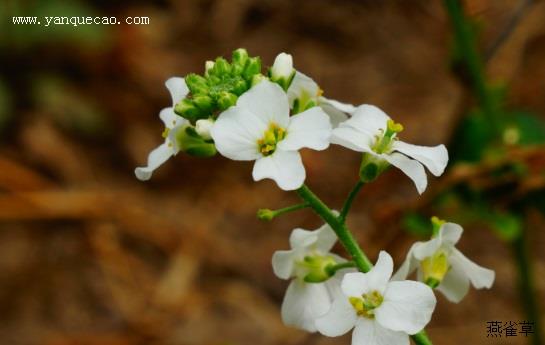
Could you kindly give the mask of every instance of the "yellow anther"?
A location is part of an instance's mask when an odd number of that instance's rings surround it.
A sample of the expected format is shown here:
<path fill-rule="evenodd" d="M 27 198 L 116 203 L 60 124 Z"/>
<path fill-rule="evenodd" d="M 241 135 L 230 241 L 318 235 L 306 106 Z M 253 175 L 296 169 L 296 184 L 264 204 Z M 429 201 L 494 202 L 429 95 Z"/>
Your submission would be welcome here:
<path fill-rule="evenodd" d="M 169 134 L 170 130 L 169 128 L 165 128 L 163 132 L 162 131 L 162 136 L 163 138 L 167 138 Z"/>
<path fill-rule="evenodd" d="M 277 143 L 285 138 L 286 134 L 286 130 L 273 123 L 271 123 L 268 130 L 264 132 L 263 138 L 257 141 L 258 148 L 260 153 L 266 156 L 270 155 L 274 153 L 276 149 Z"/>

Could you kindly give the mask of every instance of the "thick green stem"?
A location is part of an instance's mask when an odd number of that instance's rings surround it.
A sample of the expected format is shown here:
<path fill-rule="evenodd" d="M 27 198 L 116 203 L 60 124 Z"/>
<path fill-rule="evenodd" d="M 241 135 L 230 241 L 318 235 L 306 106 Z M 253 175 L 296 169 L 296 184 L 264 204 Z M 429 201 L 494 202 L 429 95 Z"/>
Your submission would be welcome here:
<path fill-rule="evenodd" d="M 327 205 L 320 200 L 305 184 L 297 190 L 298 195 L 309 204 L 309 205 L 335 232 L 339 240 L 350 255 L 359 270 L 363 272 L 368 272 L 373 266 L 354 238 L 352 234 L 343 221 L 340 220 Z M 427 336 L 424 330 L 411 336 L 416 345 L 432 345 L 431 341 Z"/>
<path fill-rule="evenodd" d="M 340 221 L 333 211 L 326 205 L 305 185 L 296 190 L 300 197 L 309 204 L 312 209 L 334 230 L 341 243 L 353 259 L 359 269 L 363 272 L 368 272 L 373 266 L 367 257 L 360 248 L 353 236 L 344 223 L 345 222 Z"/>
<path fill-rule="evenodd" d="M 361 189 L 364 185 L 364 181 L 359 180 L 358 181 L 349 194 L 344 204 L 339 216 L 339 219 L 344 223 L 347 215 L 355 198 Z"/>
<path fill-rule="evenodd" d="M 515 262 L 517 266 L 519 274 L 519 289 L 525 313 L 525 318 L 529 321 L 534 323 L 534 333 L 532 336 L 532 344 L 537 345 L 542 344 L 542 340 L 539 307 L 539 300 L 536 295 L 533 273 L 529 252 L 526 240 L 526 231 L 523 230 L 519 237 L 513 241 L 513 250 Z"/>
<path fill-rule="evenodd" d="M 500 133 L 499 118 L 501 115 L 498 103 L 486 81 L 483 62 L 477 49 L 476 40 L 471 22 L 466 17 L 460 0 L 444 0 L 445 7 L 450 18 L 454 33 L 454 38 L 458 53 L 471 81 L 471 86 L 484 115 L 489 123 L 493 133 L 497 135 Z"/>

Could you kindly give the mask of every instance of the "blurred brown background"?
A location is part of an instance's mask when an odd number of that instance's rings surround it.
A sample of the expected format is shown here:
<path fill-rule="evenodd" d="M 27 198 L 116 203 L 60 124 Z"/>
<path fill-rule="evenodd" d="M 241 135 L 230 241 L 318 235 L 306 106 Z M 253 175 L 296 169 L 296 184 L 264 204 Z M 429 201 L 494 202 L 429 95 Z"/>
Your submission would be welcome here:
<path fill-rule="evenodd" d="M 161 142 L 162 123 L 158 119 L 159 110 L 171 103 L 163 83 L 168 77 L 203 71 L 205 61 L 243 46 L 269 66 L 279 51 L 293 54 L 296 68 L 313 77 L 329 97 L 356 104 L 375 103 L 404 125 L 403 139 L 416 144 L 434 145 L 451 141 L 454 129 L 468 104 L 467 92 L 449 70 L 450 26 L 440 1 L 212 0 L 155 1 L 129 1 L 55 1 L 3 2 L 0 44 L 0 343 L 53 345 L 222 344 L 349 344 L 349 336 L 332 339 L 287 328 L 280 321 L 280 305 L 287 282 L 275 279 L 269 262 L 274 251 L 288 248 L 288 236 L 293 227 L 316 228 L 321 222 L 307 210 L 266 223 L 256 220 L 255 211 L 260 207 L 279 208 L 298 201 L 296 195 L 279 190 L 272 181 L 253 183 L 250 165 L 217 157 L 205 160 L 180 154 L 157 171 L 150 182 L 137 182 L 132 170 L 145 162 L 148 152 Z M 525 338 L 486 339 L 486 321 L 523 321 L 515 285 L 515 273 L 508 248 L 486 229 L 467 228 L 460 245 L 468 257 L 498 273 L 493 290 L 472 291 L 460 305 L 449 304 L 442 296 L 428 330 L 435 344 L 525 344 Z M 522 19 L 487 64 L 489 75 L 510 85 L 508 104 L 545 114 L 545 3 L 536 1 L 524 11 Z M 413 239 L 400 226 L 401 213 L 419 200 L 412 182 L 398 171 L 391 171 L 363 190 L 348 221 L 373 262 L 380 248 L 390 251 L 399 265 Z M 360 155 L 334 146 L 326 152 L 304 152 L 308 184 L 333 207 L 338 207 L 356 180 Z M 53 28 L 14 26 L 10 20 L 13 15 L 68 15 L 149 16 L 151 24 Z M 477 0 L 467 2 L 470 13 L 482 23 L 482 47 L 494 42 L 522 1 L 510 0 Z M 531 212 L 531 246 L 535 256 L 536 284 L 542 301 L 545 294 L 544 216 Z M 430 178 L 432 187 L 439 179 Z"/>

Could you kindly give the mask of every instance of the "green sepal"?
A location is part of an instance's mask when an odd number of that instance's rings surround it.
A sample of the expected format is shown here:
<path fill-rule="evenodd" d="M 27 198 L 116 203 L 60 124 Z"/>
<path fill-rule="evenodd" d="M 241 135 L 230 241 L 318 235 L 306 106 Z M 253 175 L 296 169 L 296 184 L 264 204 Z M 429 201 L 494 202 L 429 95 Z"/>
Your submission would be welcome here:
<path fill-rule="evenodd" d="M 192 99 L 188 99 L 186 98 L 181 101 L 175 105 L 174 110 L 175 113 L 183 117 L 193 123 L 200 118 L 204 117 L 202 110 L 198 108 L 195 104 Z"/>
<path fill-rule="evenodd" d="M 240 48 L 233 51 L 232 56 L 232 61 L 233 67 L 236 66 L 241 67 L 240 72 L 242 72 L 249 58 L 247 50 L 243 48 Z"/>
<path fill-rule="evenodd" d="M 249 58 L 245 68 L 243 72 L 243 77 L 246 79 L 250 79 L 256 74 L 260 73 L 261 71 L 261 59 L 258 57 L 252 57 L 254 58 Z"/>
<path fill-rule="evenodd" d="M 214 103 L 212 98 L 206 95 L 197 95 L 193 97 L 193 102 L 202 112 L 207 114 L 211 113 L 213 109 Z"/>
<path fill-rule="evenodd" d="M 213 142 L 204 140 L 195 130 L 195 127 L 188 126 L 184 129 L 179 131 L 176 135 L 176 140 L 180 150 L 188 154 L 193 156 L 206 158 L 207 157 L 211 157 L 215 155 L 217 151 Z"/>
<path fill-rule="evenodd" d="M 287 91 L 293 80 L 295 76 L 295 68 L 292 72 L 288 78 L 283 77 L 277 78 L 273 78 L 271 70 L 271 68 L 269 68 L 268 73 L 269 79 L 282 87 L 284 91 Z"/>
<path fill-rule="evenodd" d="M 211 69 L 213 70 L 213 74 L 220 77 L 227 75 L 231 73 L 231 66 L 227 60 L 221 57 L 218 57 L 215 62 L 214 67 Z"/>
<path fill-rule="evenodd" d="M 223 91 L 218 98 L 217 103 L 218 107 L 223 111 L 236 104 L 238 97 L 234 94 L 229 92 Z"/>
<path fill-rule="evenodd" d="M 185 80 L 186 84 L 193 95 L 198 94 L 206 94 L 208 91 L 208 87 L 207 82 L 205 78 L 199 75 L 193 73 L 186 75 Z"/>
<path fill-rule="evenodd" d="M 368 153 L 363 153 L 361 162 L 360 166 L 359 175 L 362 182 L 368 183 L 373 181 L 383 172 L 389 167 L 389 163 L 382 159 Z"/>

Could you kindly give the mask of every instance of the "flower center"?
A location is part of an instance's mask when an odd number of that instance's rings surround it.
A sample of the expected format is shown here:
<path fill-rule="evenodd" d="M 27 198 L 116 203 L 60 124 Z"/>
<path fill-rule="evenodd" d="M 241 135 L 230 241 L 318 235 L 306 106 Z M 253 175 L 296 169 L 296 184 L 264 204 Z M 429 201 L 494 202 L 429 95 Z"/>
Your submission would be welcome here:
<path fill-rule="evenodd" d="M 305 256 L 302 260 L 296 261 L 296 271 L 298 276 L 303 278 L 307 282 L 312 283 L 316 283 L 325 281 L 330 278 L 330 274 L 329 267 L 336 265 L 334 257 L 326 255 L 322 255 L 318 253 L 312 253 Z"/>
<path fill-rule="evenodd" d="M 286 130 L 273 123 L 271 123 L 268 130 L 265 131 L 263 138 L 257 141 L 258 147 L 259 152 L 264 156 L 272 155 L 276 151 L 277 143 L 284 139 L 286 135 Z"/>
<path fill-rule="evenodd" d="M 396 123 L 392 120 L 390 118 L 387 122 L 387 127 L 385 132 L 381 137 L 377 135 L 376 141 L 372 149 L 374 151 L 379 154 L 385 153 L 389 153 L 391 149 L 392 144 L 396 137 L 396 134 L 403 131 L 403 127 L 400 123 Z"/>
<path fill-rule="evenodd" d="M 372 319 L 374 318 L 374 310 L 379 307 L 382 303 L 384 299 L 382 295 L 377 291 L 375 290 L 369 293 L 364 294 L 360 297 L 350 297 L 349 300 L 350 303 L 356 311 L 357 315 Z"/>
<path fill-rule="evenodd" d="M 431 256 L 424 259 L 421 263 L 421 267 L 423 275 L 424 282 L 428 285 L 434 287 L 438 286 L 448 271 L 450 267 L 448 260 L 448 255 L 445 251 L 440 249 Z"/>

